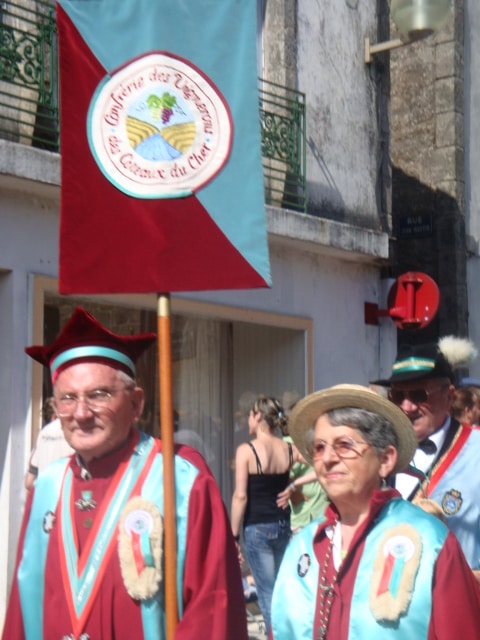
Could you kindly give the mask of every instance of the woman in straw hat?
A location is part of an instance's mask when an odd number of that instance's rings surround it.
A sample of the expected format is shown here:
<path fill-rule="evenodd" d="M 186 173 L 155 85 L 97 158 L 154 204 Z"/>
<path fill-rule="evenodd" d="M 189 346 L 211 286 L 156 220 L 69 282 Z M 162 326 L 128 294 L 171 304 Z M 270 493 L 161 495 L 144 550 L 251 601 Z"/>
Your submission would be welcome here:
<path fill-rule="evenodd" d="M 354 385 L 340 385 L 311 394 L 298 403 L 290 416 L 289 429 L 295 444 L 306 459 L 312 461 L 318 478 L 330 501 L 324 516 L 308 525 L 292 540 L 284 556 L 276 581 L 272 603 L 272 640 L 374 640 L 405 639 L 426 640 L 477 639 L 480 627 L 480 592 L 456 539 L 440 520 L 402 499 L 396 490 L 387 488 L 386 478 L 407 467 L 418 444 L 410 422 L 403 412 L 391 402 L 365 387 Z"/>

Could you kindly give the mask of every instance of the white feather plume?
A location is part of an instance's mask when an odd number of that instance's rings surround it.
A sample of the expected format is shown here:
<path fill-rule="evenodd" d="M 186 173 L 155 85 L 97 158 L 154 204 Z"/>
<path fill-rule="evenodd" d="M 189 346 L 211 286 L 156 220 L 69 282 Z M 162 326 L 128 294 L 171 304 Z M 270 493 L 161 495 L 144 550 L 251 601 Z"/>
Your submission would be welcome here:
<path fill-rule="evenodd" d="M 438 347 L 450 364 L 453 369 L 467 365 L 476 358 L 478 353 L 477 349 L 471 340 L 450 335 L 440 339 L 438 343 Z"/>

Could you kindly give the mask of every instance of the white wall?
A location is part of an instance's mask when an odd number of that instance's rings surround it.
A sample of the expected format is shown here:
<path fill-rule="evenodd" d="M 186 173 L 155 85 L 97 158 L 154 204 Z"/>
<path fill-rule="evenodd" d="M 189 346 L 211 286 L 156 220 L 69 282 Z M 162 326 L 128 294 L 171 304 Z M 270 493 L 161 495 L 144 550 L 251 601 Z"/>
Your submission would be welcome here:
<path fill-rule="evenodd" d="M 30 363 L 23 350 L 30 343 L 31 319 L 30 272 L 56 275 L 58 249 L 56 204 L 47 201 L 41 197 L 28 195 L 13 179 L 8 184 L 18 187 L 16 191 L 3 188 L 0 193 L 0 296 L 0 404 L 2 411 L 0 426 L 0 512 L 2 516 L 0 523 L 0 621 L 2 620 L 7 588 L 6 576 L 12 573 L 17 538 L 25 496 L 23 485 L 23 477 L 31 447 L 30 434 Z"/>
<path fill-rule="evenodd" d="M 282 247 L 272 247 L 271 257 L 273 286 L 271 290 L 252 290 L 245 292 L 204 292 L 193 297 L 209 302 L 306 317 L 313 319 L 314 389 L 342 382 L 353 382 L 364 384 L 379 375 L 382 365 L 390 366 L 393 361 L 391 349 L 381 361 L 379 340 L 382 332 L 390 336 L 389 342 L 394 342 L 393 325 L 390 320 L 381 319 L 378 327 L 364 324 L 364 302 L 368 301 L 383 304 L 382 282 L 379 277 L 378 267 L 349 262 L 309 252 L 298 252 Z"/>
<path fill-rule="evenodd" d="M 329 0 L 302 0 L 298 5 L 297 62 L 299 90 L 307 94 L 307 172 L 309 201 L 339 215 L 355 213 L 360 219 L 375 220 L 377 216 L 375 189 L 377 184 L 378 140 L 374 84 L 370 76 L 371 70 L 364 62 L 364 40 L 366 36 L 374 37 L 376 30 L 375 3 L 368 2 Z"/>

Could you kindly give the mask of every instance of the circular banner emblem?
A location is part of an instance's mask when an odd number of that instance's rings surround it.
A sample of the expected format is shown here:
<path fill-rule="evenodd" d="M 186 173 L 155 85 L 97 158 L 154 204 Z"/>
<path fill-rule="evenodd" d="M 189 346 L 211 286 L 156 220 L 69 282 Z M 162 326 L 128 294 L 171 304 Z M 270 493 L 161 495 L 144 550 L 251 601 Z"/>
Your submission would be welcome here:
<path fill-rule="evenodd" d="M 108 180 L 124 193 L 139 198 L 166 198 L 181 197 L 192 194 L 214 178 L 226 163 L 231 149 L 233 131 L 232 118 L 226 101 L 211 81 L 198 69 L 186 60 L 164 52 L 155 52 L 135 59 L 105 78 L 98 87 L 91 101 L 88 116 L 88 137 L 91 150 L 99 167 Z"/>

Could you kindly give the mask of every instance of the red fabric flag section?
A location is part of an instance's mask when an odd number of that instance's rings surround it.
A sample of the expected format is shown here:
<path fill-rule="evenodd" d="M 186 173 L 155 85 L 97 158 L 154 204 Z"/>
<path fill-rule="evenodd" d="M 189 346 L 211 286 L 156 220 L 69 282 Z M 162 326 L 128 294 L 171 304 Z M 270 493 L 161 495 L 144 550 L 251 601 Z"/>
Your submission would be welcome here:
<path fill-rule="evenodd" d="M 60 84 L 61 88 L 61 144 L 62 178 L 60 238 L 60 293 L 80 293 L 163 292 L 268 287 L 268 280 L 256 270 L 220 229 L 195 194 L 182 197 L 142 199 L 129 195 L 112 184 L 101 171 L 89 145 L 87 123 L 92 97 L 108 72 L 94 55 L 65 11 L 57 4 L 57 21 L 59 33 Z"/>

